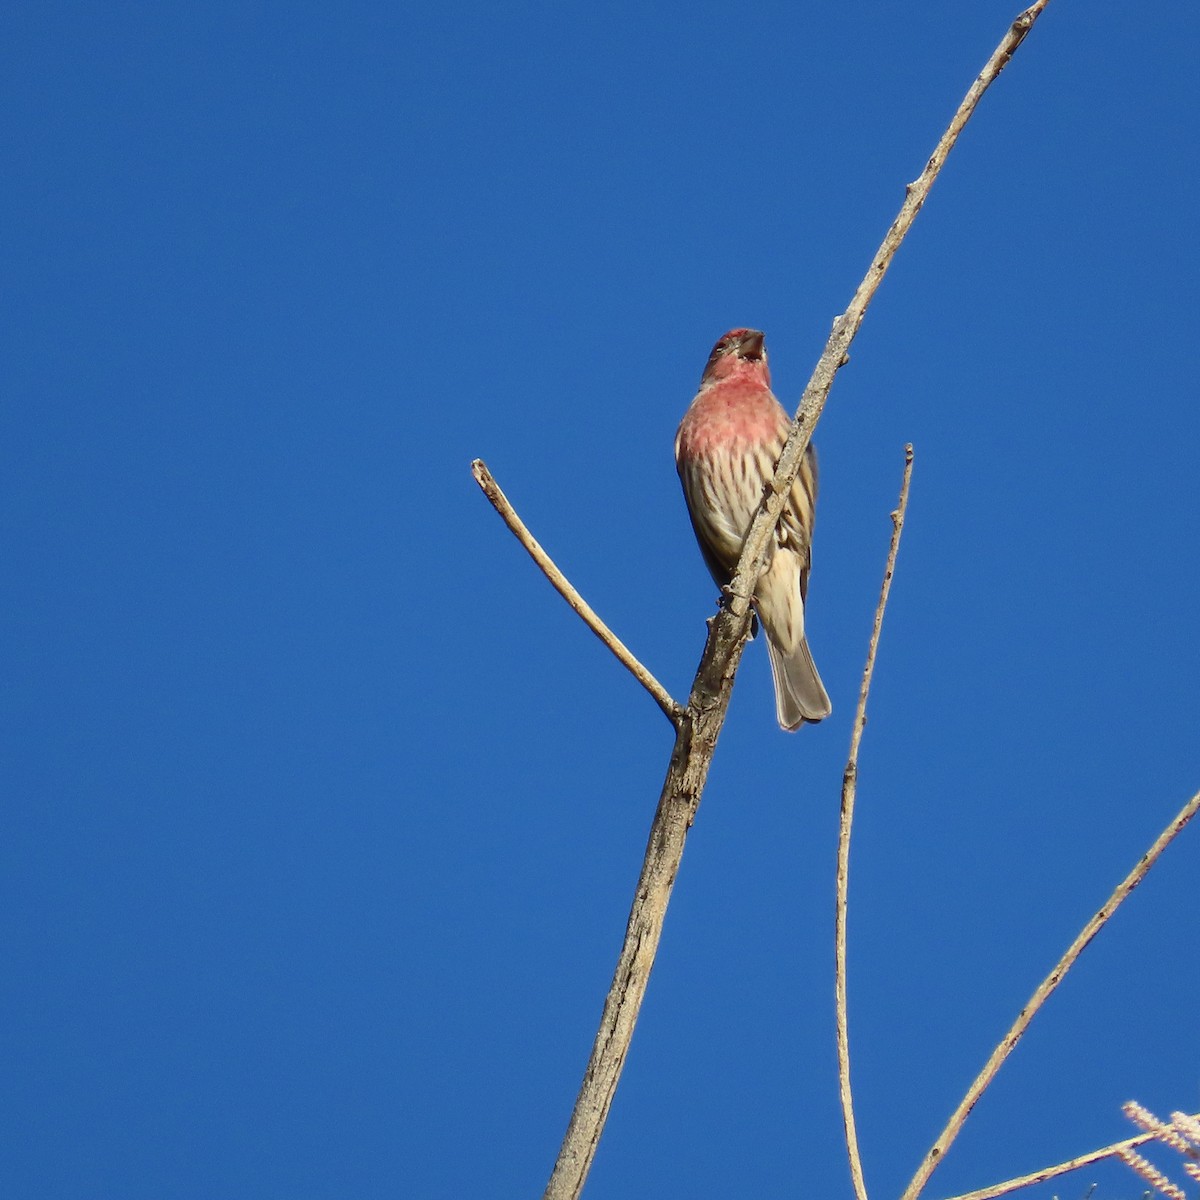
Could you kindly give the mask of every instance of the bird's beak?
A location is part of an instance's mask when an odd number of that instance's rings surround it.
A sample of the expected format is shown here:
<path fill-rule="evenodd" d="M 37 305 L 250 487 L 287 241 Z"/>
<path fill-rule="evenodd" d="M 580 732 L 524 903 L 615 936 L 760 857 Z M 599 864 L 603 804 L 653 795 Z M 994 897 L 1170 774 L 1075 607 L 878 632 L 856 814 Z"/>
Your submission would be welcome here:
<path fill-rule="evenodd" d="M 751 360 L 759 360 L 763 358 L 764 336 L 763 331 L 749 330 L 742 338 L 737 348 L 737 353 L 740 358 Z"/>

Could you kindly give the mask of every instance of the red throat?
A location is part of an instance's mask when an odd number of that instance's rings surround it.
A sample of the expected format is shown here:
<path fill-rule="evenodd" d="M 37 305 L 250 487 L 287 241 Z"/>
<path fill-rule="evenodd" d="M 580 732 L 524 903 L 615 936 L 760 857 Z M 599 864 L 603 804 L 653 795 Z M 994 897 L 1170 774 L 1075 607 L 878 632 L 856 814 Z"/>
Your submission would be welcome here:
<path fill-rule="evenodd" d="M 750 386 L 770 389 L 770 372 L 765 358 L 756 360 L 742 359 L 732 352 L 716 358 L 709 363 L 702 380 L 702 386 L 711 385 L 717 382 L 732 381 L 736 380 Z"/>
<path fill-rule="evenodd" d="M 773 445 L 780 437 L 781 424 L 786 427 L 786 416 L 765 383 L 763 364 L 743 362 L 726 377 L 709 379 L 703 386 L 684 418 L 679 430 L 680 450 L 685 457 L 705 457 L 738 446 Z"/>

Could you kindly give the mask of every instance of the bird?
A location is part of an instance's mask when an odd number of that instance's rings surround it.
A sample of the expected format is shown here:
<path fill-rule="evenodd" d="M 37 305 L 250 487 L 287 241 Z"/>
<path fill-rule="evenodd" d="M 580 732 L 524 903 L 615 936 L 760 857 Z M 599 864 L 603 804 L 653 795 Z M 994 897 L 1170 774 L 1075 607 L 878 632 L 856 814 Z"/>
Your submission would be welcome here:
<path fill-rule="evenodd" d="M 708 570 L 722 590 L 730 583 L 751 523 L 774 472 L 792 421 L 772 392 L 764 334 L 761 330 L 737 327 L 720 338 L 711 350 L 698 390 L 678 428 L 675 443 L 676 464 L 693 528 Z M 808 588 L 817 485 L 817 455 L 809 444 L 770 544 L 768 563 L 751 600 L 766 637 L 775 690 L 778 723 L 786 731 L 795 731 L 805 722 L 816 723 L 831 714 L 831 702 L 814 664 L 805 634 L 804 609 Z"/>

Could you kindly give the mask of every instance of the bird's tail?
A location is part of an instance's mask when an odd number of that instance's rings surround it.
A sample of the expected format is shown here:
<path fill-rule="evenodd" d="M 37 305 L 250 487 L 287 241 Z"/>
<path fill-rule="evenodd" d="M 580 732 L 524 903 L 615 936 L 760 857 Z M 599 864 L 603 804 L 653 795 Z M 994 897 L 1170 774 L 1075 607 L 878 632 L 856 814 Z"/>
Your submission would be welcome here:
<path fill-rule="evenodd" d="M 756 605 L 766 636 L 776 695 L 778 722 L 784 730 L 796 730 L 804 721 L 817 722 L 831 714 L 831 704 L 816 668 L 805 637 L 803 596 L 793 556 L 777 552 L 759 582 L 756 592 Z"/>
<path fill-rule="evenodd" d="M 818 722 L 831 713 L 831 704 L 816 668 L 806 640 L 803 636 L 791 654 L 783 651 L 769 635 L 767 643 L 775 690 L 778 720 L 781 727 L 789 731 L 797 730 L 804 721 Z"/>

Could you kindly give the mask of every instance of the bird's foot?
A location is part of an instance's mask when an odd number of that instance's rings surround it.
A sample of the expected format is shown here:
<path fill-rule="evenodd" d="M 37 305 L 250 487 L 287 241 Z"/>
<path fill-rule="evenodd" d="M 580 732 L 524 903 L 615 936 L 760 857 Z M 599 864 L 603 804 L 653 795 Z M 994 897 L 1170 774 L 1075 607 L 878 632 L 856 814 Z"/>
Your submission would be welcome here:
<path fill-rule="evenodd" d="M 723 585 L 717 600 L 718 608 L 728 608 L 733 598 L 732 592 L 729 585 Z M 759 628 L 759 622 L 756 611 L 752 609 L 750 615 L 750 623 L 749 640 L 756 638 Z M 713 618 L 709 618 L 707 622 L 710 628 Z"/>

